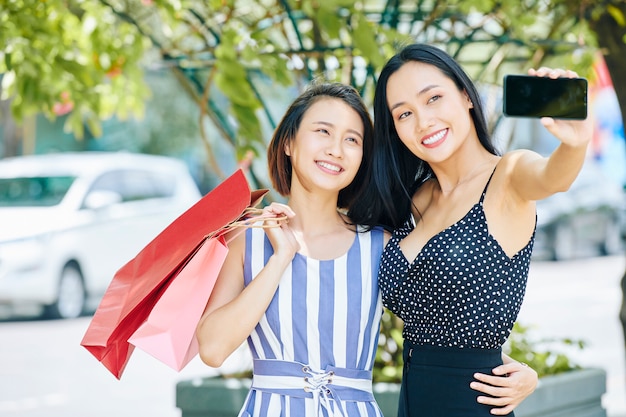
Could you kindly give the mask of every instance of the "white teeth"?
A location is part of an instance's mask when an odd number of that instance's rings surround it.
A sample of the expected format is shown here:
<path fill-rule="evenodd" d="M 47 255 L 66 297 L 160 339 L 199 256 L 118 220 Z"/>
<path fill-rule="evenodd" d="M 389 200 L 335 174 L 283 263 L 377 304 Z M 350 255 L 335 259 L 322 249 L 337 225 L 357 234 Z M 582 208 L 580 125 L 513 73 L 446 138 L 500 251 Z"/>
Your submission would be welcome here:
<path fill-rule="evenodd" d="M 438 141 L 444 136 L 447 130 L 443 130 L 438 133 L 423 141 L 423 144 L 429 145 Z"/>
<path fill-rule="evenodd" d="M 319 165 L 325 168 L 333 171 L 338 172 L 340 171 L 340 167 L 324 162 L 317 162 L 318 164 Z"/>

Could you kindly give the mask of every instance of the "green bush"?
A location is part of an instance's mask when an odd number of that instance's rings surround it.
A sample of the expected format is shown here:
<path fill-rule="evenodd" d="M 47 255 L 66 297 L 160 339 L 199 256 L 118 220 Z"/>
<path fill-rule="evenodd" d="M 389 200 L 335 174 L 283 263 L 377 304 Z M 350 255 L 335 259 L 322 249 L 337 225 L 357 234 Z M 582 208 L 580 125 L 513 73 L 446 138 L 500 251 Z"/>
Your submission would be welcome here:
<path fill-rule="evenodd" d="M 379 341 L 373 369 L 373 382 L 390 382 L 397 383 L 401 382 L 403 365 L 403 341 L 402 332 L 403 324 L 402 320 L 385 308 L 381 321 L 381 329 L 379 337 Z"/>
<path fill-rule="evenodd" d="M 504 352 L 514 359 L 527 364 L 535 370 L 540 378 L 547 375 L 551 375 L 582 368 L 573 362 L 562 350 L 565 348 L 572 348 L 583 349 L 585 346 L 585 342 L 581 340 L 575 340 L 567 338 L 547 338 L 535 339 L 531 338 L 530 327 L 515 323 L 512 333 L 503 348 Z"/>

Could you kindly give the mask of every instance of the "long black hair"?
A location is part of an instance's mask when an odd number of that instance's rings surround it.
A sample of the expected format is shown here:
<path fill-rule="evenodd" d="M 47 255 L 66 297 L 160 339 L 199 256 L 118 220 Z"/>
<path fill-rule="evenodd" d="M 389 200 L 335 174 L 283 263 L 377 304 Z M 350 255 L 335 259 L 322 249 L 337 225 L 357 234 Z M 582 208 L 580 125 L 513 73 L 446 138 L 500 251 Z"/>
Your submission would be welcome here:
<path fill-rule="evenodd" d="M 407 220 L 411 212 L 412 196 L 423 182 L 434 175 L 428 163 L 418 158 L 403 144 L 398 135 L 387 102 L 387 85 L 390 77 L 405 64 L 409 62 L 419 62 L 432 65 L 453 81 L 459 90 L 466 93 L 473 104 L 470 113 L 480 142 L 486 150 L 495 155 L 499 154 L 491 140 L 479 94 L 473 82 L 458 63 L 446 52 L 436 47 L 425 44 L 412 44 L 405 47 L 388 61 L 380 73 L 375 92 L 374 103 L 374 142 L 373 165 L 364 196 L 352 209 L 349 215 L 354 222 L 372 226 L 378 224 L 390 229 L 399 227 Z"/>

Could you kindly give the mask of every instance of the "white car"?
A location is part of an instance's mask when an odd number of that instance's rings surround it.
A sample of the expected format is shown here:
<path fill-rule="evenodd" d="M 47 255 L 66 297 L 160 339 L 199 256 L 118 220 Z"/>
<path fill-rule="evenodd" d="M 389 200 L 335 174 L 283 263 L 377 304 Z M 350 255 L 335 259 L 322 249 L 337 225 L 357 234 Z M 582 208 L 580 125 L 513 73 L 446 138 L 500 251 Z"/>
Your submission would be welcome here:
<path fill-rule="evenodd" d="M 94 310 L 117 270 L 132 258 L 172 221 L 199 200 L 201 195 L 185 163 L 174 158 L 130 153 L 78 152 L 16 157 L 0 160 L 0 312 L 3 316 L 22 315 L 41 315 L 59 318 L 74 318 Z"/>

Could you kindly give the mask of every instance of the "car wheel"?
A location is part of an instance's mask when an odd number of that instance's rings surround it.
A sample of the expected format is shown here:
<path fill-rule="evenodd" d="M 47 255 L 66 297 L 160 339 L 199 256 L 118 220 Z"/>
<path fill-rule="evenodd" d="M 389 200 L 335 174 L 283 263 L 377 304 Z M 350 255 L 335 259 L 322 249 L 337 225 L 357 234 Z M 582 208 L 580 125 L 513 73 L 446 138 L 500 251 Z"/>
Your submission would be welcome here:
<path fill-rule="evenodd" d="M 576 235 L 572 225 L 569 221 L 562 221 L 557 224 L 554 233 L 553 247 L 554 259 L 555 261 L 570 260 L 575 257 L 576 247 Z"/>
<path fill-rule="evenodd" d="M 56 302 L 48 306 L 46 316 L 50 318 L 56 318 L 67 319 L 79 317 L 84 312 L 86 297 L 84 284 L 82 275 L 77 266 L 73 265 L 66 265 L 63 270 L 60 277 L 57 298 Z"/>

